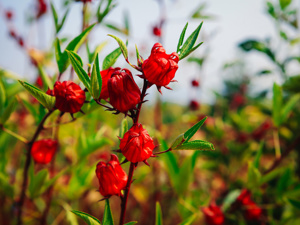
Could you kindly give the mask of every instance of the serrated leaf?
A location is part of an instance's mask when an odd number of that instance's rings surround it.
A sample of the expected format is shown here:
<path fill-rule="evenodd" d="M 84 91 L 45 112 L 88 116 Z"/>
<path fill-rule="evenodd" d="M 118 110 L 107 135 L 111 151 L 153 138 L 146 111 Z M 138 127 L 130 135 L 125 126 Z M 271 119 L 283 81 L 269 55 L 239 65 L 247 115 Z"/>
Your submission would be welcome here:
<path fill-rule="evenodd" d="M 45 86 L 51 89 L 53 89 L 53 84 L 51 80 L 42 66 L 39 63 L 38 68 L 38 70 L 43 82 L 44 86 L 45 88 Z"/>
<path fill-rule="evenodd" d="M 1 125 L 5 124 L 5 123 L 9 118 L 11 114 L 14 110 L 17 104 L 17 101 L 15 97 L 14 98 L 10 100 L 7 106 L 4 110 L 0 118 L 0 124 L 3 124 Z"/>
<path fill-rule="evenodd" d="M 103 59 L 102 69 L 105 70 L 113 66 L 116 61 L 121 54 L 122 52 L 120 48 L 118 48 L 116 49 L 106 56 L 104 60 Z"/>
<path fill-rule="evenodd" d="M 184 43 L 181 49 L 180 48 L 179 60 L 183 59 L 185 57 L 192 52 L 191 51 L 191 50 L 194 51 L 193 48 L 195 44 L 201 29 L 203 22 L 200 23 L 200 24 L 195 30 L 187 39 Z M 196 48 L 200 46 L 201 44 L 200 42 Z"/>
<path fill-rule="evenodd" d="M 189 141 L 200 128 L 204 123 L 207 118 L 206 116 L 205 118 L 204 118 L 200 121 L 187 131 L 184 134 L 184 138 L 186 139 L 185 143 Z"/>
<path fill-rule="evenodd" d="M 299 102 L 300 98 L 300 94 L 296 94 L 292 96 L 289 100 L 283 107 L 281 111 L 280 124 L 281 124 L 286 121 L 287 118 L 289 114 L 293 109 L 298 102 Z"/>
<path fill-rule="evenodd" d="M 35 174 L 31 177 L 30 182 L 28 188 L 31 200 L 39 196 L 40 192 L 40 190 L 42 187 L 44 183 L 48 176 L 48 170 L 46 169 L 44 169 Z"/>
<path fill-rule="evenodd" d="M 177 52 L 178 54 L 180 50 L 185 36 L 186 30 L 188 26 L 188 24 L 187 22 L 181 33 L 177 46 Z"/>
<path fill-rule="evenodd" d="M 204 151 L 209 150 L 215 150 L 213 144 L 209 142 L 200 140 L 194 140 L 196 141 L 186 142 L 188 143 L 184 142 L 181 146 L 180 144 L 177 148 L 172 149 L 175 150 L 200 150 Z"/>
<path fill-rule="evenodd" d="M 105 201 L 105 205 L 104 214 L 102 222 L 103 225 L 114 225 L 114 223 L 112 214 L 109 202 L 109 199 L 106 199 Z"/>
<path fill-rule="evenodd" d="M 128 53 L 127 48 L 124 42 L 119 38 L 113 35 L 109 35 L 111 34 L 107 35 L 113 38 L 118 42 L 119 46 L 121 49 L 123 55 L 126 60 L 128 59 Z"/>
<path fill-rule="evenodd" d="M 175 140 L 171 146 L 170 148 L 172 149 L 176 149 L 178 147 L 182 144 L 183 144 L 185 140 L 184 135 L 185 134 L 180 134 Z"/>
<path fill-rule="evenodd" d="M 74 69 L 74 70 L 78 76 L 78 77 L 84 85 L 89 91 L 91 90 L 90 83 L 90 79 L 88 75 L 84 69 L 83 69 L 78 60 L 78 56 L 75 52 L 69 51 L 67 51 L 69 57 L 72 65 Z"/>
<path fill-rule="evenodd" d="M 79 217 L 83 220 L 89 225 L 101 225 L 100 221 L 96 218 L 95 217 L 88 214 L 87 213 L 75 210 L 70 211 L 75 214 L 75 215 Z"/>
<path fill-rule="evenodd" d="M 274 125 L 278 127 L 280 125 L 281 117 L 282 99 L 282 90 L 280 86 L 275 83 L 274 82 L 273 89 L 273 109 L 272 109 Z"/>
<path fill-rule="evenodd" d="M 222 205 L 222 210 L 224 213 L 227 209 L 231 208 L 230 207 L 236 200 L 240 194 L 241 191 L 239 190 L 232 190 L 234 191 L 230 191 L 225 198 Z"/>
<path fill-rule="evenodd" d="M 100 72 L 99 64 L 98 53 L 95 59 L 91 75 L 91 89 L 92 95 L 94 99 L 99 99 L 102 87 L 102 78 Z"/>
<path fill-rule="evenodd" d="M 156 212 L 155 225 L 163 225 L 163 221 L 161 207 L 159 203 L 160 202 L 156 202 Z"/>
<path fill-rule="evenodd" d="M 51 110 L 54 108 L 56 99 L 53 97 L 41 91 L 41 90 L 26 82 L 20 81 L 19 79 L 20 84 L 31 94 L 45 107 L 50 110 Z"/>

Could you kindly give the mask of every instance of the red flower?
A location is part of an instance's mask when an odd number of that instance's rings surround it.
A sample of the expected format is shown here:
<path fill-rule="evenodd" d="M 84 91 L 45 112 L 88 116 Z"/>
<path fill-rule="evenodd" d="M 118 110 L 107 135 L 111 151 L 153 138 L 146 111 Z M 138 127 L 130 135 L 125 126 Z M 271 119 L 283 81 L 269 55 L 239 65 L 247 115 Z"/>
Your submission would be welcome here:
<path fill-rule="evenodd" d="M 238 198 L 237 197 L 236 202 L 240 205 L 246 205 L 250 202 L 252 201 L 251 198 L 251 194 L 249 190 L 245 189 L 243 189 L 240 194 Z"/>
<path fill-rule="evenodd" d="M 116 155 L 111 155 L 111 159 L 108 163 L 100 162 L 97 165 L 96 170 L 96 174 L 99 181 L 99 190 L 102 196 L 107 197 L 105 198 L 115 195 L 121 196 L 122 195 L 121 190 L 125 189 L 127 182 L 128 177 L 126 173 L 122 168 Z"/>
<path fill-rule="evenodd" d="M 8 20 L 12 20 L 13 16 L 13 12 L 11 10 L 7 10 L 5 13 L 6 19 Z"/>
<path fill-rule="evenodd" d="M 199 87 L 200 83 L 199 85 L 199 81 L 195 80 L 194 81 L 193 79 L 191 83 L 193 87 Z"/>
<path fill-rule="evenodd" d="M 49 163 L 52 159 L 55 154 L 56 150 L 57 150 L 58 144 L 56 140 L 48 139 L 43 139 L 35 142 L 34 143 L 31 150 L 31 155 L 36 163 L 45 164 Z"/>
<path fill-rule="evenodd" d="M 199 109 L 200 105 L 197 101 L 193 100 L 191 100 L 190 102 L 190 106 L 189 104 L 190 109 L 195 111 Z"/>
<path fill-rule="evenodd" d="M 109 97 L 108 86 L 107 88 L 108 79 L 112 77 L 111 76 L 115 70 L 116 71 L 122 69 L 118 67 L 116 68 L 109 67 L 111 68 L 104 70 L 99 73 L 101 73 L 102 81 L 102 87 L 100 97 L 100 99 L 108 99 Z"/>
<path fill-rule="evenodd" d="M 121 112 L 125 113 L 130 110 L 135 108 L 136 106 L 140 101 L 140 97 L 141 93 L 139 88 L 135 82 L 130 71 L 127 69 L 120 70 L 118 69 L 113 72 L 111 76 L 112 77 L 108 79 L 107 85 L 110 99 L 110 104 L 117 110 Z"/>
<path fill-rule="evenodd" d="M 156 43 L 153 47 L 151 53 L 151 54 L 148 59 L 146 59 L 142 65 L 142 69 L 144 74 L 144 78 L 146 78 L 151 84 L 155 84 L 157 87 L 159 91 L 162 86 L 166 87 L 166 88 L 170 89 L 167 85 L 172 81 L 178 68 L 178 63 L 179 59 L 178 54 L 174 52 L 171 54 L 166 54 L 165 50 L 161 44 L 160 43 Z"/>
<path fill-rule="evenodd" d="M 62 113 L 63 112 L 75 113 L 79 111 L 83 105 L 85 101 L 85 93 L 80 87 L 80 86 L 71 81 L 67 81 L 61 82 L 57 81 L 54 86 L 53 93 L 56 98 L 56 100 L 55 107 L 59 109 Z M 48 89 L 47 94 L 51 94 L 51 90 L 49 91 Z"/>
<path fill-rule="evenodd" d="M 37 14 L 36 18 L 39 18 L 47 12 L 47 5 L 44 0 L 38 0 L 37 3 L 38 3 L 37 6 Z"/>
<path fill-rule="evenodd" d="M 202 210 L 204 214 L 206 223 L 209 225 L 221 225 L 223 224 L 225 219 L 224 216 L 223 212 L 221 210 L 216 204 L 212 203 L 211 203 L 209 207 L 203 208 Z"/>
<path fill-rule="evenodd" d="M 252 134 L 253 139 L 258 140 L 258 141 L 262 139 L 266 134 L 268 130 L 272 127 L 272 121 L 268 120 L 265 121 L 265 122 L 261 124 L 258 128 L 253 131 Z"/>
<path fill-rule="evenodd" d="M 158 37 L 160 37 L 162 33 L 161 30 L 162 29 L 156 26 L 153 28 L 153 34 Z"/>
<path fill-rule="evenodd" d="M 120 149 L 122 153 L 126 158 L 129 161 L 135 163 L 144 161 L 148 159 L 152 154 L 152 152 L 155 146 L 153 140 L 149 135 L 146 129 L 143 129 L 143 126 L 140 124 L 134 124 L 125 134 L 123 139 L 121 139 L 120 145 Z"/>

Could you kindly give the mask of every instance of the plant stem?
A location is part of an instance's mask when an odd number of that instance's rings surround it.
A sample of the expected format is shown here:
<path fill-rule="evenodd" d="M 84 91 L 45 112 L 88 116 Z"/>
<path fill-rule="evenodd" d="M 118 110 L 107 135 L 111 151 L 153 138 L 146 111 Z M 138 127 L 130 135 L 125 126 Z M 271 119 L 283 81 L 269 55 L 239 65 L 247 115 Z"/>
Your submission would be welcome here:
<path fill-rule="evenodd" d="M 47 118 L 51 115 L 53 111 L 49 111 L 44 117 L 41 121 L 36 130 L 32 138 L 28 144 L 27 145 L 26 159 L 23 174 L 23 180 L 22 184 L 20 197 L 17 206 L 17 225 L 21 225 L 23 224 L 22 217 L 24 201 L 25 201 L 26 191 L 28 184 L 28 174 L 29 168 L 31 161 L 31 149 L 33 145 L 33 144 L 42 130 L 43 130 L 43 126 Z"/>
<path fill-rule="evenodd" d="M 137 113 L 134 119 L 133 120 L 134 123 L 138 123 L 140 113 L 141 109 L 144 99 L 144 97 L 145 97 L 148 84 L 148 82 L 145 78 L 144 81 L 144 82 L 142 91 L 140 99 L 140 103 L 138 105 Z"/>

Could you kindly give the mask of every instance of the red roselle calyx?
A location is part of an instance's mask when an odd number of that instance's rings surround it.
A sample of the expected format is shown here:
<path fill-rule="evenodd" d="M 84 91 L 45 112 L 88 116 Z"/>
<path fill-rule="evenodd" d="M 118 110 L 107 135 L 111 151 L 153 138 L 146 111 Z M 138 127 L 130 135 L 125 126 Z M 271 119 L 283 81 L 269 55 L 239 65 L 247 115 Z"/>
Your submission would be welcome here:
<path fill-rule="evenodd" d="M 135 109 L 137 104 L 140 103 L 140 98 L 141 92 L 139 88 L 135 82 L 130 71 L 127 69 L 120 70 L 118 69 L 113 72 L 111 76 L 112 77 L 108 79 L 107 85 L 109 94 L 110 101 L 109 101 L 112 106 L 117 110 L 121 112 L 126 113 L 130 110 Z"/>
<path fill-rule="evenodd" d="M 56 97 L 56 101 L 55 106 L 58 109 L 62 112 L 76 113 L 76 112 L 80 111 L 84 103 L 86 98 L 85 93 L 80 87 L 80 86 L 71 81 L 65 81 L 63 82 L 57 81 L 54 86 L 54 90 L 49 90 L 48 89 L 47 94 L 52 95 Z"/>
<path fill-rule="evenodd" d="M 111 68 L 104 70 L 99 73 L 101 73 L 102 81 L 102 87 L 100 97 L 100 99 L 105 99 L 105 100 L 109 98 L 109 94 L 107 84 L 110 77 L 111 79 L 112 74 L 116 71 L 118 71 L 122 69 L 118 67 L 116 68 L 109 67 Z"/>
<path fill-rule="evenodd" d="M 122 153 L 126 158 L 129 162 L 135 163 L 144 161 L 146 164 L 146 160 L 152 155 L 153 150 L 155 147 L 153 140 L 149 135 L 146 129 L 143 129 L 143 128 L 142 124 L 134 124 L 125 134 L 123 139 L 121 139 L 120 145 L 120 149 Z"/>
<path fill-rule="evenodd" d="M 50 139 L 43 139 L 33 143 L 33 145 L 31 149 L 31 155 L 36 163 L 45 164 L 50 163 L 58 147 L 58 144 L 56 140 Z"/>
<path fill-rule="evenodd" d="M 122 195 L 121 191 L 125 189 L 127 182 L 128 177 L 126 173 L 122 168 L 116 155 L 112 154 L 114 155 L 111 155 L 111 160 L 107 163 L 103 162 L 99 162 L 97 165 L 96 170 L 96 175 L 99 181 L 99 190 L 102 196 L 106 198 L 111 197 L 109 196 L 115 195 L 122 196 Z"/>
<path fill-rule="evenodd" d="M 220 207 L 213 203 L 212 203 L 207 207 L 203 208 L 202 210 L 204 214 L 206 223 L 209 225 L 220 225 L 224 224 L 224 222 L 225 218 L 223 213 L 220 208 Z"/>
<path fill-rule="evenodd" d="M 153 34 L 158 37 L 160 37 L 162 33 L 161 30 L 162 29 L 156 26 L 154 27 L 153 28 Z"/>
<path fill-rule="evenodd" d="M 36 18 L 39 18 L 47 12 L 47 5 L 45 1 L 43 0 L 37 0 L 37 13 Z"/>
<path fill-rule="evenodd" d="M 192 80 L 191 84 L 192 84 L 193 87 L 199 87 L 200 85 L 198 80 Z"/>
<path fill-rule="evenodd" d="M 12 20 L 14 15 L 13 16 L 13 12 L 11 10 L 7 10 L 6 12 L 5 10 L 5 16 L 7 20 Z"/>
<path fill-rule="evenodd" d="M 178 54 L 174 52 L 171 54 L 166 54 L 166 52 L 162 45 L 159 43 L 155 43 L 151 51 L 151 54 L 148 59 L 146 59 L 142 65 L 142 68 L 144 76 L 142 74 L 142 77 L 147 79 L 151 84 L 155 84 L 157 87 L 159 91 L 162 86 L 166 87 L 166 88 L 170 89 L 167 85 L 172 81 L 178 68 L 178 63 L 179 59 Z"/>

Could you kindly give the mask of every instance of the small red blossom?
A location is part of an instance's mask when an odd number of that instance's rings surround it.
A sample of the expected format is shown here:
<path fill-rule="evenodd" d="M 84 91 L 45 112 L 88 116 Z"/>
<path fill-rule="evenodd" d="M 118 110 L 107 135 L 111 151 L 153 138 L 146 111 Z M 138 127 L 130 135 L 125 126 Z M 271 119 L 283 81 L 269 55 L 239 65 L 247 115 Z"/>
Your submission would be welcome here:
<path fill-rule="evenodd" d="M 199 109 L 200 105 L 196 100 L 191 100 L 189 106 L 191 110 L 195 111 Z"/>
<path fill-rule="evenodd" d="M 112 74 L 116 71 L 118 71 L 122 69 L 118 67 L 116 68 L 109 67 L 111 68 L 104 70 L 99 73 L 101 73 L 102 81 L 102 87 L 100 97 L 100 99 L 108 99 L 109 97 L 108 86 L 107 88 L 108 79 L 111 78 Z"/>
<path fill-rule="evenodd" d="M 178 63 L 179 59 L 178 54 L 174 52 L 170 54 L 166 54 L 166 52 L 162 45 L 159 43 L 155 43 L 151 51 L 151 54 L 148 59 L 146 59 L 142 65 L 143 74 L 142 77 L 146 78 L 151 84 L 155 84 L 157 87 L 159 91 L 162 86 L 166 87 L 166 88 L 170 89 L 167 85 L 172 81 L 178 68 Z"/>
<path fill-rule="evenodd" d="M 37 19 L 39 18 L 47 12 L 47 5 L 45 1 L 43 0 L 37 0 L 37 13 L 36 17 Z"/>
<path fill-rule="evenodd" d="M 161 28 L 160 28 L 156 26 L 154 27 L 153 28 L 153 34 L 158 37 L 161 37 L 162 33 Z"/>
<path fill-rule="evenodd" d="M 63 82 L 57 81 L 54 86 L 53 92 L 50 90 L 47 91 L 47 94 L 53 95 L 57 98 L 56 99 L 55 107 L 61 111 L 62 112 L 76 113 L 76 112 L 80 111 L 84 103 L 86 98 L 85 93 L 80 87 L 80 86 L 71 81 L 65 81 Z"/>
<path fill-rule="evenodd" d="M 12 11 L 11 10 L 7 10 L 5 13 L 5 16 L 7 20 L 12 20 L 14 15 Z"/>
<path fill-rule="evenodd" d="M 121 112 L 126 113 L 130 110 L 136 108 L 136 105 L 140 102 L 140 98 L 141 92 L 139 88 L 135 82 L 130 71 L 127 69 L 120 70 L 118 69 L 113 72 L 111 76 L 112 77 L 108 79 L 107 85 L 109 94 L 110 101 L 109 101 L 112 106 L 117 110 Z"/>
<path fill-rule="evenodd" d="M 113 195 L 117 195 L 120 196 L 122 195 L 121 191 L 125 189 L 127 182 L 128 177 L 126 173 L 122 168 L 116 155 L 111 155 L 111 160 L 107 163 L 103 162 L 99 162 L 97 165 L 96 170 L 96 175 L 98 179 L 99 183 L 99 190 L 100 194 L 106 198 L 107 198 Z"/>
<path fill-rule="evenodd" d="M 31 155 L 36 163 L 45 164 L 50 163 L 58 147 L 58 144 L 56 140 L 50 139 L 43 139 L 35 142 L 34 143 L 31 150 Z"/>
<path fill-rule="evenodd" d="M 220 207 L 213 203 L 212 203 L 207 207 L 203 208 L 202 210 L 204 214 L 206 223 L 209 225 L 220 225 L 224 224 L 224 222 L 225 218 L 223 213 L 220 208 Z"/>
<path fill-rule="evenodd" d="M 152 154 L 153 150 L 155 147 L 153 140 L 149 135 L 146 129 L 143 129 L 143 128 L 142 124 L 134 124 L 125 134 L 123 139 L 121 139 L 120 145 L 120 149 L 122 153 L 126 158 L 129 161 L 133 163 L 141 162 L 147 160 Z"/>
<path fill-rule="evenodd" d="M 194 81 L 193 79 L 191 83 L 193 87 L 199 87 L 200 84 L 199 81 L 194 79 Z"/>

